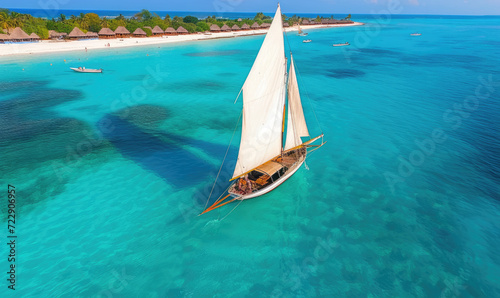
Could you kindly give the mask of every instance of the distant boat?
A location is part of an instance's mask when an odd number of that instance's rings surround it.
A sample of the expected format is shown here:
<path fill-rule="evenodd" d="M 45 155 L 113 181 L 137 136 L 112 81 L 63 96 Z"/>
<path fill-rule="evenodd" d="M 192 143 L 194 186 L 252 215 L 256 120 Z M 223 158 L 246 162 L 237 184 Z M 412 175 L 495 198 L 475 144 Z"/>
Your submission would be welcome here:
<path fill-rule="evenodd" d="M 287 59 L 285 55 L 283 30 L 281 10 L 279 4 L 276 13 L 258 54 L 242 88 L 243 99 L 242 124 L 242 132 L 238 156 L 231 181 L 235 180 L 228 188 L 214 203 L 203 211 L 202 214 L 213 210 L 236 200 L 240 201 L 261 196 L 275 189 L 293 175 L 305 161 L 309 148 L 313 148 L 310 152 L 319 148 L 324 144 L 312 145 L 311 143 L 323 138 L 322 134 L 303 143 L 301 137 L 310 137 L 303 111 L 293 58 L 290 53 L 290 65 L 287 72 Z"/>
<path fill-rule="evenodd" d="M 333 44 L 334 47 L 347 46 L 351 45 L 350 44 L 349 42 L 344 42 L 346 43 L 338 44 Z"/>
<path fill-rule="evenodd" d="M 303 40 L 303 43 L 309 43 L 313 40 L 308 39 L 307 40 Z"/>
<path fill-rule="evenodd" d="M 409 35 L 413 36 L 420 36 L 423 34 L 419 33 L 413 33 Z"/>
<path fill-rule="evenodd" d="M 301 36 L 306 36 L 309 34 L 304 32 L 303 32 L 300 27 L 300 24 L 298 24 L 298 35 Z"/>
<path fill-rule="evenodd" d="M 72 70 L 76 72 L 85 73 L 102 73 L 103 70 L 101 69 L 88 69 L 84 67 L 80 67 L 76 68 L 69 68 Z"/>

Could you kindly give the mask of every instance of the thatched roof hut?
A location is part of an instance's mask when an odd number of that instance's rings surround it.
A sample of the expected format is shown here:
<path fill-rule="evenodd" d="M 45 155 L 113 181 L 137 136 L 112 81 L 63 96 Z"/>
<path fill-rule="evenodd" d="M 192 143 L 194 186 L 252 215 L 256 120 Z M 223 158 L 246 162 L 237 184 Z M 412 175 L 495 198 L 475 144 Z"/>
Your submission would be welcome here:
<path fill-rule="evenodd" d="M 249 25 L 245 23 L 246 24 L 243 24 L 241 28 L 242 30 L 246 30 L 250 29 L 250 26 Z"/>
<path fill-rule="evenodd" d="M 41 39 L 37 34 L 33 32 L 34 33 L 32 33 L 29 35 L 32 40 L 39 40 Z"/>
<path fill-rule="evenodd" d="M 306 25 L 310 24 L 310 21 L 308 19 L 304 19 L 302 22 L 302 24 Z"/>
<path fill-rule="evenodd" d="M 238 18 L 237 21 L 240 22 L 243 20 L 240 18 Z"/>
<path fill-rule="evenodd" d="M 54 30 L 48 30 L 49 36 L 49 38 L 54 39 L 56 39 L 64 37 L 66 34 L 67 33 L 63 33 L 65 34 L 57 32 Z"/>
<path fill-rule="evenodd" d="M 88 38 L 97 38 L 98 36 L 99 35 L 95 32 L 88 31 L 86 34 Z"/>
<path fill-rule="evenodd" d="M 170 34 L 168 35 L 175 34 L 177 33 L 175 29 L 173 27 L 169 27 L 165 30 L 165 34 Z"/>
<path fill-rule="evenodd" d="M 0 34 L 0 42 L 5 42 L 11 40 L 9 35 L 5 34 Z"/>
<path fill-rule="evenodd" d="M 240 30 L 240 27 L 239 26 L 235 24 L 235 26 L 234 24 L 231 28 L 231 30 L 235 31 Z"/>
<path fill-rule="evenodd" d="M 181 26 L 179 26 L 176 31 L 178 34 L 187 34 L 189 33 L 187 29 L 186 29 Z"/>
<path fill-rule="evenodd" d="M 128 30 L 123 26 L 118 26 L 116 30 L 113 32 L 115 33 L 117 37 L 125 37 L 130 36 L 130 31 Z"/>
<path fill-rule="evenodd" d="M 256 22 L 254 22 L 251 26 L 250 28 L 253 29 L 259 29 L 260 27 L 258 23 Z"/>
<path fill-rule="evenodd" d="M 261 26 L 261 28 L 268 28 L 272 25 L 269 23 L 262 23 Z"/>
<path fill-rule="evenodd" d="M 285 22 L 284 24 L 283 22 L 283 27 L 289 27 L 290 26 L 289 23 Z"/>
<path fill-rule="evenodd" d="M 221 31 L 231 31 L 231 28 L 226 24 L 225 24 L 221 27 Z"/>
<path fill-rule="evenodd" d="M 216 32 L 221 31 L 221 28 L 216 24 L 212 24 L 210 27 L 210 31 Z"/>
<path fill-rule="evenodd" d="M 22 41 L 26 40 L 27 41 L 31 40 L 30 36 L 26 33 L 19 27 L 14 28 L 16 29 L 9 30 L 9 34 L 10 40 L 17 41 Z"/>
<path fill-rule="evenodd" d="M 147 33 L 143 30 L 141 28 L 137 28 L 133 33 L 134 36 L 137 37 L 146 37 L 147 35 Z"/>
<path fill-rule="evenodd" d="M 114 38 L 116 36 L 114 32 L 111 29 L 107 28 L 102 28 L 99 32 L 98 34 L 99 38 Z"/>
<path fill-rule="evenodd" d="M 164 32 L 157 24 L 152 30 L 152 34 L 155 35 L 163 35 L 164 33 Z"/>
<path fill-rule="evenodd" d="M 85 33 L 81 31 L 78 27 L 74 27 L 72 31 L 68 34 L 68 38 L 71 39 L 78 39 L 85 38 L 87 37 Z"/>

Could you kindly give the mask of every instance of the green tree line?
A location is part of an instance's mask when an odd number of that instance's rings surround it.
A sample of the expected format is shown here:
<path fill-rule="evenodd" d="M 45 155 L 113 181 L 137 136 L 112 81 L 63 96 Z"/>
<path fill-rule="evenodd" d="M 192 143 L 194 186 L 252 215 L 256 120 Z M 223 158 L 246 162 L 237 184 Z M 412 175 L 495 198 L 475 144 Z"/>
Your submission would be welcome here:
<path fill-rule="evenodd" d="M 215 24 L 221 27 L 225 24 L 231 27 L 236 24 L 240 27 L 244 24 L 252 25 L 255 21 L 260 25 L 263 23 L 271 23 L 272 18 L 263 14 L 262 12 L 257 13 L 253 19 L 247 18 L 240 21 L 227 19 L 223 19 L 212 16 L 202 19 L 192 16 L 181 17 L 175 16 L 172 19 L 168 14 L 163 18 L 156 14 L 147 10 L 143 10 L 135 14 L 133 17 L 127 18 L 120 14 L 115 18 L 99 17 L 96 13 L 91 13 L 67 16 L 61 14 L 58 18 L 47 19 L 34 17 L 28 14 L 23 14 L 5 9 L 0 9 L 0 29 L 4 32 L 9 28 L 21 27 L 28 34 L 35 33 L 45 40 L 49 37 L 48 30 L 53 30 L 68 33 L 76 26 L 85 32 L 89 31 L 98 32 L 103 28 L 109 28 L 114 31 L 119 26 L 123 26 L 132 32 L 141 27 L 149 36 L 153 33 L 147 28 L 143 28 L 148 26 L 152 28 L 158 26 L 164 31 L 168 26 L 176 29 L 181 26 L 188 30 L 191 33 L 208 31 L 211 25 Z M 283 14 L 283 21 L 289 23 L 290 26 L 301 21 L 300 17 L 296 15 L 289 17 Z"/>

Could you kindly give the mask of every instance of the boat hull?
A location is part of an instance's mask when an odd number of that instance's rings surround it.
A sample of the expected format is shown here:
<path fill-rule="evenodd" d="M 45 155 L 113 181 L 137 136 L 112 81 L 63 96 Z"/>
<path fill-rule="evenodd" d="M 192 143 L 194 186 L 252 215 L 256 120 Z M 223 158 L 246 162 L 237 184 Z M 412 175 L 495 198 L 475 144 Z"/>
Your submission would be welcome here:
<path fill-rule="evenodd" d="M 69 68 L 72 70 L 76 72 L 83 73 L 102 73 L 102 69 L 83 69 L 73 68 Z"/>

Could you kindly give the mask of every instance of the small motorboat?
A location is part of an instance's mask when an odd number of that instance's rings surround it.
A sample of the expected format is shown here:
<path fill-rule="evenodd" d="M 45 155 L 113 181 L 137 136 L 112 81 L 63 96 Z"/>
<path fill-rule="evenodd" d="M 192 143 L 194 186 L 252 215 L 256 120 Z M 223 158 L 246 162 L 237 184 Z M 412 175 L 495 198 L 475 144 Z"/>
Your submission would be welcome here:
<path fill-rule="evenodd" d="M 409 35 L 413 36 L 420 36 L 423 34 L 419 33 L 413 33 Z"/>
<path fill-rule="evenodd" d="M 85 73 L 102 73 L 103 70 L 101 69 L 88 69 L 84 67 L 80 67 L 76 68 L 69 68 L 72 70 L 76 72 Z"/>
<path fill-rule="evenodd" d="M 313 40 L 308 39 L 307 40 L 303 40 L 303 43 L 309 43 Z"/>
<path fill-rule="evenodd" d="M 347 46 L 351 45 L 350 44 L 349 42 L 344 42 L 346 43 L 338 44 L 333 44 L 334 47 Z"/>

